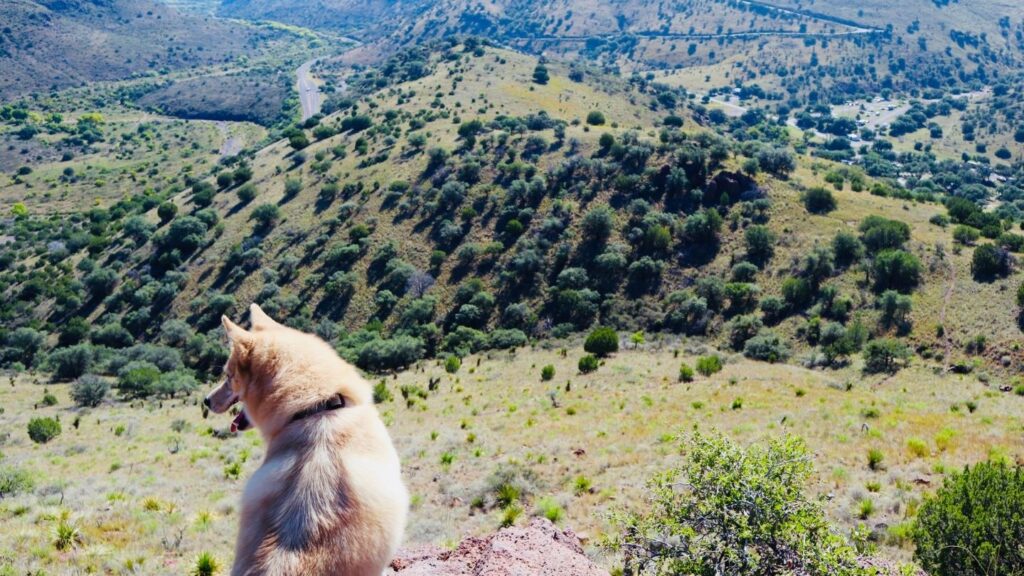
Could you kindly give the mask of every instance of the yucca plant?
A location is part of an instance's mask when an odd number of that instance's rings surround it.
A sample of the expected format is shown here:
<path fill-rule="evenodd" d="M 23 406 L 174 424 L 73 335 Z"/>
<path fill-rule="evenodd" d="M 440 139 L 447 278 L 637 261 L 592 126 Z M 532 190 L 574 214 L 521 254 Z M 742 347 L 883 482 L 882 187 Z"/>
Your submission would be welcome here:
<path fill-rule="evenodd" d="M 80 541 L 80 536 L 77 527 L 71 522 L 69 512 L 65 509 L 61 514 L 54 529 L 54 545 L 58 551 L 69 550 L 76 546 Z"/>
<path fill-rule="evenodd" d="M 220 565 L 213 555 L 208 552 L 201 552 L 196 558 L 194 567 L 190 573 L 193 576 L 213 576 L 220 572 Z"/>

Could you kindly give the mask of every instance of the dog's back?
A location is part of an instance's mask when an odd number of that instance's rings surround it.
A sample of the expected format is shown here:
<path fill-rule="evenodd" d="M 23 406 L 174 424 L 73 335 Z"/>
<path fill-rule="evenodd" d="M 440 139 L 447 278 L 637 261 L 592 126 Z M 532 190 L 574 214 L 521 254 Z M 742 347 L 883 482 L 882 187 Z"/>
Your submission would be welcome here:
<path fill-rule="evenodd" d="M 293 423 L 272 443 L 264 463 L 249 482 L 245 492 L 236 558 L 253 560 L 247 563 L 236 562 L 234 575 L 312 575 L 379 576 L 397 548 L 405 523 L 408 497 L 400 478 L 399 461 L 385 429 L 373 407 L 362 406 L 332 412 L 321 417 Z"/>
<path fill-rule="evenodd" d="M 253 304 L 251 311 L 254 329 L 249 333 L 224 317 L 223 322 L 232 342 L 232 351 L 225 370 L 225 382 L 207 397 L 206 404 L 220 414 L 240 400 L 245 406 L 232 425 L 242 429 L 254 424 L 267 442 L 267 457 L 248 483 L 243 498 L 233 576 L 380 576 L 400 543 L 408 507 L 408 496 L 401 479 L 399 460 L 388 433 L 373 403 L 371 386 L 327 344 L 315 336 L 280 326 Z"/>

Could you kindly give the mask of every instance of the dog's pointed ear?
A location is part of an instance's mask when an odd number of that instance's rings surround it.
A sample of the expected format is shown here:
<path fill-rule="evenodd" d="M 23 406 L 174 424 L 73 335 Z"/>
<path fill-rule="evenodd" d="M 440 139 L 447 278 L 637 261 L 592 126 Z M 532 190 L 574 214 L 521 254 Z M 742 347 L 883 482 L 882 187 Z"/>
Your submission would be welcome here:
<path fill-rule="evenodd" d="M 281 325 L 268 316 L 256 303 L 252 303 L 250 307 L 250 316 L 252 327 L 255 330 L 275 328 L 281 327 Z"/>
<path fill-rule="evenodd" d="M 248 345 L 252 340 L 252 334 L 230 320 L 226 315 L 222 315 L 221 321 L 226 334 L 233 344 L 240 345 Z"/>

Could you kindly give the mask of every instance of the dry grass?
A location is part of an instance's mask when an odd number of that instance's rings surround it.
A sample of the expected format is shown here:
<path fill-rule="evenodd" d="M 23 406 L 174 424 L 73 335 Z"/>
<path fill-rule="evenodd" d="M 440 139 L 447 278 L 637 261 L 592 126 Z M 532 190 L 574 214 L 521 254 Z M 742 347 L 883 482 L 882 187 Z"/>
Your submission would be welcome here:
<path fill-rule="evenodd" d="M 565 508 L 564 524 L 583 531 L 593 542 L 609 528 L 603 513 L 617 506 L 639 505 L 646 478 L 681 459 L 672 436 L 695 429 L 717 429 L 743 442 L 757 442 L 786 432 L 804 437 L 815 455 L 816 473 L 811 491 L 831 495 L 827 505 L 832 518 L 847 529 L 859 522 L 860 502 L 870 495 L 875 507 L 866 524 L 898 524 L 924 493 L 940 484 L 943 472 L 993 455 L 1024 459 L 1017 437 L 1023 423 L 1020 397 L 1001 394 L 969 377 L 937 375 L 932 366 L 916 365 L 889 379 L 862 378 L 856 366 L 837 372 L 809 371 L 795 366 L 758 364 L 731 356 L 723 372 L 688 384 L 678 383 L 678 365 L 708 351 L 699 341 L 654 341 L 646 349 L 623 351 L 611 358 L 594 374 L 581 376 L 574 367 L 583 350 L 571 343 L 564 357 L 557 347 L 468 357 L 457 374 L 447 374 L 439 361 L 384 379 L 395 400 L 380 406 L 403 460 L 403 470 L 415 502 L 406 542 L 450 543 L 467 534 L 493 530 L 502 519 L 500 509 L 471 509 L 499 464 L 513 463 L 536 474 L 535 486 L 523 506 L 530 513 L 544 496 Z M 224 430 L 228 418 L 203 420 L 194 398 L 131 405 L 116 403 L 81 412 L 72 409 L 65 386 L 48 386 L 61 401 L 56 407 L 32 409 L 42 398 L 43 387 L 24 378 L 0 387 L 4 465 L 29 469 L 37 480 L 36 492 L 0 502 L 0 518 L 7 527 L 0 537 L 0 549 L 14 551 L 0 560 L 17 571 L 74 569 L 118 572 L 142 560 L 142 572 L 181 572 L 199 550 L 209 550 L 224 563 L 230 560 L 242 484 L 262 458 L 262 444 L 253 431 L 220 441 L 207 433 L 211 426 Z M 47 445 L 32 445 L 24 429 L 30 417 L 59 414 L 65 432 Z M 81 543 L 66 552 L 54 549 L 51 531 L 65 509 L 81 535 Z M 439 382 L 426 398 L 407 404 L 399 391 L 404 384 L 428 389 L 431 378 Z M 880 450 L 884 457 L 878 471 L 868 469 L 868 450 Z M 542 383 L 539 372 L 545 364 L 555 365 L 555 378 Z M 241 480 L 226 479 L 225 468 L 239 461 Z M 906 549 L 884 548 L 885 556 L 906 557 Z M 966 407 L 967 400 L 978 403 L 973 414 Z"/>

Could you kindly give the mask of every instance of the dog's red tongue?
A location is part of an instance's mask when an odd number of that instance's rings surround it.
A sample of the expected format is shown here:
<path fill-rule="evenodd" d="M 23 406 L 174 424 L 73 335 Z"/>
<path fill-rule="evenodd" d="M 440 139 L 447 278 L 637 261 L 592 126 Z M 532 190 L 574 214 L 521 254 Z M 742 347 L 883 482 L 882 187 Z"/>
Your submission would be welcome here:
<path fill-rule="evenodd" d="M 244 410 L 241 410 L 238 414 L 233 420 L 231 424 L 231 432 L 237 432 L 247 430 L 251 425 L 248 419 Z"/>

